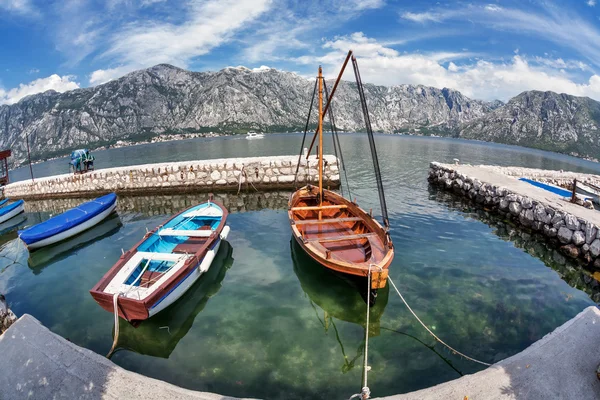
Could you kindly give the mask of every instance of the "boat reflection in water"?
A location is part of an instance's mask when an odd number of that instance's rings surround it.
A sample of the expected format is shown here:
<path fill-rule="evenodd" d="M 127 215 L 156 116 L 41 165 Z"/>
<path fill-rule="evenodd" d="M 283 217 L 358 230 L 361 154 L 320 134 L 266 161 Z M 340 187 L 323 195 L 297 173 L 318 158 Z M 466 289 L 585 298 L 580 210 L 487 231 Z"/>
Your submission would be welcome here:
<path fill-rule="evenodd" d="M 85 247 L 104 238 L 109 237 L 117 233 L 123 225 L 117 213 L 113 213 L 103 221 L 97 225 L 71 238 L 50 246 L 44 247 L 31 253 L 28 262 L 30 268 L 36 276 L 47 266 L 57 261 L 72 255 L 74 250 L 80 249 Z"/>
<path fill-rule="evenodd" d="M 356 362 L 361 363 L 365 343 L 363 338 L 357 349 L 356 354 L 352 359 L 347 355 L 334 320 L 336 319 L 366 327 L 366 303 L 361 292 L 367 293 L 366 280 L 336 273 L 320 265 L 307 255 L 300 247 L 293 237 L 290 242 L 294 271 L 298 278 L 304 292 L 308 295 L 311 305 L 315 310 L 316 315 L 326 332 L 333 328 L 344 357 L 343 374 L 354 368 Z M 389 291 L 389 284 L 379 290 L 377 302 L 371 307 L 369 325 L 369 337 L 380 336 L 380 320 L 388 303 Z M 321 318 L 318 308 L 322 309 L 323 317 Z M 360 289 L 359 283 L 364 283 L 364 288 Z"/>
<path fill-rule="evenodd" d="M 0 224 L 0 235 L 3 235 L 9 232 L 14 230 L 19 227 L 23 226 L 27 219 L 27 217 L 25 213 L 21 213 L 16 216 Z"/>
<path fill-rule="evenodd" d="M 211 266 L 181 298 L 162 312 L 142 322 L 136 328 L 124 319 L 119 318 L 119 335 L 116 349 L 110 356 L 121 350 L 128 350 L 143 355 L 168 359 L 179 342 L 188 332 L 192 326 L 196 317 L 204 308 L 210 298 L 217 294 L 220 289 L 227 271 L 233 264 L 233 250 L 229 242 L 223 240 L 219 250 Z"/>

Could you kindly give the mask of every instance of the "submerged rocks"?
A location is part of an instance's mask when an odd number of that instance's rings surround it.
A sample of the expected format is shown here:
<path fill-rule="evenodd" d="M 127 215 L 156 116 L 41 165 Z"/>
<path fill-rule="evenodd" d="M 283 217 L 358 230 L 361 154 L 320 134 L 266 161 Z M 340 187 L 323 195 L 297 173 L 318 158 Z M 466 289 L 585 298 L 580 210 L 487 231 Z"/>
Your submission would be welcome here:
<path fill-rule="evenodd" d="M 0 334 L 4 333 L 17 319 L 14 313 L 9 309 L 4 296 L 0 294 Z"/>

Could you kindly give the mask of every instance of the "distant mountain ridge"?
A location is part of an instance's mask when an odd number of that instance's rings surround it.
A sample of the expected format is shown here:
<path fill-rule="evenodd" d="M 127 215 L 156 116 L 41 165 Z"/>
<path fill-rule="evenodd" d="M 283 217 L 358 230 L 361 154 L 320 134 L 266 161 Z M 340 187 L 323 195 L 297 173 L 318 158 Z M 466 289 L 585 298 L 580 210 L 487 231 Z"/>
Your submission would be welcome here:
<path fill-rule="evenodd" d="M 60 93 L 52 91 L 29 96 L 15 104 L 0 106 L 0 148 L 12 148 L 14 164 L 22 163 L 26 157 L 25 136 L 29 136 L 33 159 L 66 153 L 73 148 L 107 145 L 120 140 L 143 141 L 160 134 L 202 132 L 240 133 L 251 129 L 266 132 L 294 131 L 303 129 L 314 83 L 296 74 L 272 69 L 251 70 L 243 67 L 229 68 L 214 72 L 191 72 L 165 64 L 137 71 L 103 85 Z M 512 99 L 508 103 L 473 100 L 452 89 L 440 89 L 419 85 L 380 86 L 367 84 L 365 90 L 374 130 L 387 133 L 431 134 L 479 139 L 539 147 L 558 151 L 573 152 L 583 156 L 598 156 L 597 114 L 600 104 L 590 99 L 553 94 L 557 100 L 536 100 L 539 92 L 526 92 Z M 335 96 L 333 105 L 338 128 L 348 131 L 364 130 L 356 84 L 342 80 Z M 516 112 L 519 129 L 513 128 Z M 554 117 L 552 124 L 546 121 L 548 114 Z"/>

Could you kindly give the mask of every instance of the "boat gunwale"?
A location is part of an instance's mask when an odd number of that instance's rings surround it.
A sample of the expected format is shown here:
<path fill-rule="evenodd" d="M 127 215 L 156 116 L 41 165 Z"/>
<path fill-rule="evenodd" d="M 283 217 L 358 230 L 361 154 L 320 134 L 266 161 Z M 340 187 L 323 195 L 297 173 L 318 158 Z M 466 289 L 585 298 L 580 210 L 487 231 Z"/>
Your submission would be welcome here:
<path fill-rule="evenodd" d="M 304 191 L 311 193 L 306 186 L 294 192 L 290 196 L 288 203 L 288 216 L 292 230 L 292 234 L 298 243 L 310 257 L 323 266 L 332 270 L 351 275 L 367 277 L 370 269 L 373 279 L 373 285 L 381 288 L 385 286 L 385 280 L 382 285 L 377 285 L 379 279 L 387 279 L 388 269 L 394 257 L 394 249 L 390 238 L 386 240 L 387 233 L 379 222 L 366 213 L 362 208 L 355 203 L 330 190 L 323 189 L 324 197 L 333 202 L 340 202 L 348 206 L 344 209 L 361 218 L 360 222 L 364 223 L 371 232 L 376 234 L 381 241 L 386 251 L 384 257 L 376 263 L 371 264 L 374 268 L 369 265 L 358 265 L 345 261 L 326 258 L 326 254 L 317 247 L 315 242 L 305 242 L 303 237 L 300 231 L 297 227 L 293 209 L 296 201 L 300 200 L 300 193 Z"/>
<path fill-rule="evenodd" d="M 190 257 L 185 260 L 183 266 L 171 277 L 156 288 L 148 297 L 139 300 L 125 297 L 119 297 L 119 316 L 131 322 L 149 318 L 149 310 L 160 301 L 182 282 L 190 273 L 193 269 L 198 267 L 208 252 L 220 238 L 220 234 L 224 228 L 229 213 L 222 203 L 210 199 L 211 203 L 217 205 L 223 212 L 220 223 L 202 246 Z M 103 291 L 117 274 L 138 251 L 139 246 L 169 222 L 199 205 L 207 203 L 205 202 L 185 209 L 174 215 L 152 230 L 148 232 L 130 249 L 122 255 L 119 259 L 95 285 L 90 291 L 93 298 L 101 307 L 110 312 L 115 312 L 112 303 L 113 294 Z M 145 309 L 145 316 L 140 312 Z M 133 318 L 137 315 L 141 318 Z"/>

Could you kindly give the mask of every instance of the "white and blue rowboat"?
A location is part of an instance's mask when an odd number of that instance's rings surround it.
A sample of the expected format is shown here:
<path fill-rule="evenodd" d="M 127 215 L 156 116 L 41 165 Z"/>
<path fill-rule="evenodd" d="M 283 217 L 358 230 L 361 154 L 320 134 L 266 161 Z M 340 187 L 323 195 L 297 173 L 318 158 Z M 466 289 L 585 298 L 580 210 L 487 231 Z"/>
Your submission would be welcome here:
<path fill-rule="evenodd" d="M 91 201 L 82 204 L 59 215 L 57 215 L 45 221 L 18 232 L 19 238 L 27 245 L 28 249 L 33 250 L 62 241 L 88 229 L 96 225 L 107 217 L 115 210 L 117 197 L 114 192 Z"/>
<path fill-rule="evenodd" d="M 10 204 L 4 205 L 8 202 L 7 198 L 0 203 L 2 206 L 0 209 L 0 224 L 18 215 L 24 211 L 24 200 L 19 200 Z"/>
<path fill-rule="evenodd" d="M 564 198 L 572 198 L 572 193 L 571 191 L 552 184 L 544 183 L 536 181 L 531 179 L 525 178 L 519 178 L 519 180 L 550 192 L 560 196 Z M 580 199 L 584 201 L 591 200 L 591 197 L 576 193 L 576 196 Z M 578 185 L 579 188 L 579 182 Z"/>
<path fill-rule="evenodd" d="M 131 249 L 123 254 L 118 261 L 90 291 L 91 295 L 102 308 L 114 314 L 117 308 L 120 317 L 134 324 L 147 319 L 163 310 L 182 296 L 210 267 L 222 241 L 227 238 L 229 231 L 226 221 L 228 213 L 224 206 L 209 199 L 208 202 L 192 207 L 180 213 L 145 235 L 143 239 Z"/>

